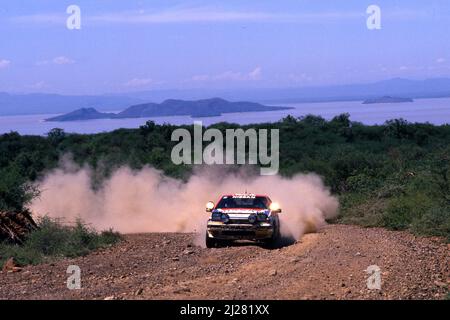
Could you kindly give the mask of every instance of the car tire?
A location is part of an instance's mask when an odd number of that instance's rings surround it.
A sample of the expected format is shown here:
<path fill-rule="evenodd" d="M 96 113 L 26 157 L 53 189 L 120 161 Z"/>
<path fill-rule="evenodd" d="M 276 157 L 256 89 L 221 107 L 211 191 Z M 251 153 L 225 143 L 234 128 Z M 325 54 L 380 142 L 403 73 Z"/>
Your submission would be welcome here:
<path fill-rule="evenodd" d="M 231 240 L 216 240 L 217 242 L 217 246 L 221 248 L 227 247 L 231 246 L 232 242 Z"/>
<path fill-rule="evenodd" d="M 207 249 L 208 248 L 214 248 L 216 247 L 218 243 L 216 239 L 212 238 L 209 237 L 207 233 L 206 234 L 206 239 L 205 239 Z"/>
<path fill-rule="evenodd" d="M 277 222 L 274 227 L 274 231 L 272 237 L 267 239 L 264 239 L 262 242 L 264 247 L 271 248 L 277 247 L 276 246 L 280 238 L 280 234 L 279 223 Z"/>

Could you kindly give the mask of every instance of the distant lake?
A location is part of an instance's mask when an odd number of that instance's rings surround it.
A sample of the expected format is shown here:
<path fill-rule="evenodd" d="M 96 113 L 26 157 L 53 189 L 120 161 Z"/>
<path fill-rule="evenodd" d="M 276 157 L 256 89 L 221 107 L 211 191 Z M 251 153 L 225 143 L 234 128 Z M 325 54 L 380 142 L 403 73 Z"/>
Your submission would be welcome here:
<path fill-rule="evenodd" d="M 396 118 L 403 118 L 411 122 L 429 122 L 436 125 L 450 123 L 450 98 L 442 98 L 440 99 L 417 99 L 413 103 L 381 104 L 364 104 L 360 101 L 313 103 L 297 103 L 291 104 L 281 103 L 273 105 L 294 107 L 296 109 L 279 111 L 236 113 L 223 114 L 223 116 L 194 119 L 188 116 L 159 117 L 132 119 L 105 119 L 69 122 L 43 122 L 44 119 L 56 116 L 55 114 L 10 116 L 0 117 L 0 133 L 16 131 L 23 135 L 43 135 L 47 133 L 53 128 L 63 128 L 66 132 L 81 133 L 95 133 L 111 131 L 120 128 L 137 128 L 150 119 L 159 124 L 168 123 L 175 125 L 186 124 L 192 124 L 194 120 L 201 120 L 205 126 L 219 122 L 229 122 L 243 124 L 270 122 L 275 122 L 290 114 L 297 117 L 309 114 L 320 115 L 326 119 L 330 119 L 335 116 L 342 113 L 350 113 L 351 120 L 369 124 L 381 124 L 388 120 Z"/>

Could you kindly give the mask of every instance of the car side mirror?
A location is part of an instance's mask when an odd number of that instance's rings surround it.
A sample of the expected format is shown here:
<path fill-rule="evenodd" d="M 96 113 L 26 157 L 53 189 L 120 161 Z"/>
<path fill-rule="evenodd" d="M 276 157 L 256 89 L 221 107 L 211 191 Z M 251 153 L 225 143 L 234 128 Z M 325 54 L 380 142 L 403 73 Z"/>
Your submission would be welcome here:
<path fill-rule="evenodd" d="M 212 210 L 213 210 L 215 206 L 214 202 L 210 201 L 206 204 L 206 212 L 212 212 Z"/>

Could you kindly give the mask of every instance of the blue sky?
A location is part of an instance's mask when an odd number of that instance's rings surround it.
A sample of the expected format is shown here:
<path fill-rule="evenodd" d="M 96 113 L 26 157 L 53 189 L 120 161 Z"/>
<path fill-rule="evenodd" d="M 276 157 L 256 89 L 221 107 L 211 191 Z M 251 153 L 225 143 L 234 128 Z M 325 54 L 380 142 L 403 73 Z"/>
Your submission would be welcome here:
<path fill-rule="evenodd" d="M 13 92 L 49 92 L 67 94 L 95 94 L 164 89 L 215 88 L 255 88 L 309 86 L 369 82 L 398 77 L 417 79 L 436 77 L 450 77 L 450 2 L 446 0 L 423 1 L 339 0 L 252 1 L 238 0 L 217 1 L 131 0 L 127 1 L 107 0 L 96 1 L 88 0 L 5 0 L 0 3 L 0 91 Z M 69 5 L 78 5 L 81 10 L 81 30 L 69 30 L 66 26 L 67 15 L 66 10 Z M 368 30 L 366 8 L 373 3 L 381 8 L 381 30 Z"/>

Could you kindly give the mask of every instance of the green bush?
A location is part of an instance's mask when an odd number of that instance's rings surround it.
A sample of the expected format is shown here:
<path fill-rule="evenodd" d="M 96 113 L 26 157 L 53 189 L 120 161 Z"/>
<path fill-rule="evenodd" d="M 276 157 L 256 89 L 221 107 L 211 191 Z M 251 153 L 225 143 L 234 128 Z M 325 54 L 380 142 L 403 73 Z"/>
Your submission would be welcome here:
<path fill-rule="evenodd" d="M 38 221 L 38 229 L 30 233 L 28 237 L 22 245 L 0 244 L 0 264 L 3 264 L 5 260 L 11 257 L 20 265 L 37 264 L 59 257 L 72 257 L 83 256 L 96 249 L 109 246 L 118 242 L 122 238 L 119 234 L 111 230 L 98 233 L 93 229 L 89 227 L 79 219 L 74 226 L 66 226 L 56 220 L 45 217 Z"/>
<path fill-rule="evenodd" d="M 0 168 L 0 211 L 22 211 L 25 205 L 29 203 L 34 197 L 38 195 L 38 192 L 35 187 L 25 180 L 26 179 L 19 171 L 15 166 L 11 166 L 3 169 Z"/>
<path fill-rule="evenodd" d="M 417 219 L 420 219 L 424 212 L 434 205 L 433 200 L 427 197 L 426 195 L 420 193 L 412 195 L 396 197 L 391 200 L 386 211 L 384 212 L 383 219 L 383 226 L 395 230 L 405 230 L 411 227 L 412 223 Z"/>
<path fill-rule="evenodd" d="M 450 240 L 450 207 L 433 207 L 428 210 L 419 218 L 414 220 L 412 224 L 412 231 L 420 235 L 430 235 L 446 237 L 449 242 Z"/>

